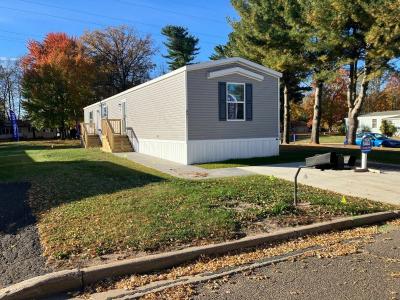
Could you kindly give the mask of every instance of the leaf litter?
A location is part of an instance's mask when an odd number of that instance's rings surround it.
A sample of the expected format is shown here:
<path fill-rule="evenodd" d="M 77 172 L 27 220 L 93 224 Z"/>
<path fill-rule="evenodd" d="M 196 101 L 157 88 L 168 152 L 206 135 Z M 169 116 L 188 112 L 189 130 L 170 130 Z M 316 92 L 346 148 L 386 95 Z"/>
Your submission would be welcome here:
<path fill-rule="evenodd" d="M 379 226 L 375 226 L 361 227 L 353 229 L 310 236 L 299 238 L 281 243 L 270 244 L 244 251 L 236 251 L 223 256 L 213 257 L 201 257 L 196 261 L 172 268 L 163 272 L 156 274 L 132 275 L 113 280 L 111 279 L 87 288 L 82 296 L 84 297 L 93 293 L 102 292 L 113 289 L 118 289 L 133 290 L 151 283 L 164 280 L 175 280 L 184 276 L 192 276 L 204 273 L 211 273 L 238 266 L 253 263 L 257 261 L 301 250 L 306 250 L 300 259 L 309 257 L 326 258 L 333 258 L 339 256 L 344 256 L 357 253 L 361 247 L 373 241 L 373 237 L 381 232 Z M 149 293 L 141 299 L 190 299 L 194 292 L 192 286 L 188 285 L 183 285 L 164 290 L 162 293 Z M 390 226 L 400 226 L 400 219 L 386 223 Z M 212 284 L 216 290 L 218 287 L 218 283 L 214 282 Z M 320 248 L 317 250 L 308 250 L 316 247 Z M 256 280 L 262 280 L 258 278 L 253 278 Z"/>

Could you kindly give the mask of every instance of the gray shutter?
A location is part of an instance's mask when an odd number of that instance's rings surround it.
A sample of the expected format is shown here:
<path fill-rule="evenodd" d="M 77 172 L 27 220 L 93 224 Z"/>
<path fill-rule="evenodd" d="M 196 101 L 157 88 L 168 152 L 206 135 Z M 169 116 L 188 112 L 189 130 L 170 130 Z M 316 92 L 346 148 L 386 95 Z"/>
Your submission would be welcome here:
<path fill-rule="evenodd" d="M 219 82 L 218 84 L 218 88 L 219 110 L 219 120 L 222 121 L 226 121 L 227 117 L 226 116 L 226 82 Z"/>
<path fill-rule="evenodd" d="M 245 87 L 246 93 L 246 121 L 252 121 L 253 119 L 253 89 L 252 84 L 246 84 L 246 89 Z"/>

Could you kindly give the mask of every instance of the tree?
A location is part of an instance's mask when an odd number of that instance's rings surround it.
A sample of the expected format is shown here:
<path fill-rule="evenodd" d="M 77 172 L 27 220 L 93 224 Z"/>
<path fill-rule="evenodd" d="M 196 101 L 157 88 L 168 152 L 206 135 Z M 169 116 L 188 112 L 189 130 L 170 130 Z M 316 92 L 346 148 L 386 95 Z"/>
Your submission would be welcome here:
<path fill-rule="evenodd" d="M 16 114 L 18 119 L 22 118 L 21 117 L 21 70 L 19 65 L 19 61 L 5 61 L 0 67 L 0 120 L 6 120 L 9 114 L 9 110 L 13 110 Z"/>
<path fill-rule="evenodd" d="M 93 102 L 94 96 L 92 89 L 92 84 L 96 73 L 96 69 L 91 59 L 85 55 L 84 48 L 80 42 L 74 38 L 70 37 L 63 33 L 49 33 L 42 42 L 36 41 L 30 41 L 28 45 L 28 54 L 22 58 L 21 65 L 23 70 L 22 83 L 22 93 L 24 97 L 23 106 L 26 111 L 28 118 L 35 127 L 40 128 L 46 127 L 59 128 L 63 138 L 67 128 L 72 125 L 76 125 L 83 117 L 83 107 L 88 105 Z"/>
<path fill-rule="evenodd" d="M 382 120 L 380 128 L 380 132 L 381 130 L 382 134 L 384 134 L 390 137 L 393 136 L 394 133 L 396 133 L 397 129 L 392 123 L 387 120 Z"/>
<path fill-rule="evenodd" d="M 391 59 L 399 55 L 400 47 L 400 30 L 397 19 L 400 9 L 396 0 L 357 0 L 353 1 L 341 0 L 309 0 L 307 4 L 311 18 L 309 18 L 315 26 L 315 35 L 335 50 L 339 59 L 337 63 L 338 67 L 346 66 L 348 70 L 347 102 L 349 126 L 348 131 L 348 140 L 350 144 L 354 144 L 358 125 L 358 117 L 366 97 L 371 79 L 379 75 L 384 69 L 389 69 Z"/>
<path fill-rule="evenodd" d="M 346 102 L 347 104 L 346 95 L 347 83 L 346 79 L 347 73 L 344 69 L 336 73 L 336 77 L 326 82 L 324 86 L 324 92 L 321 101 L 322 108 L 321 117 L 321 126 L 331 132 L 342 123 L 347 114 Z M 308 126 L 312 127 L 315 97 L 315 89 L 312 93 L 306 96 L 303 102 L 302 107 L 307 117 L 307 122 Z"/>
<path fill-rule="evenodd" d="M 389 74 L 387 81 L 386 79 L 377 81 L 376 83 L 377 87 L 369 93 L 365 100 L 365 104 L 363 108 L 363 112 L 387 111 L 390 110 L 400 110 L 400 76 L 396 73 Z"/>
<path fill-rule="evenodd" d="M 153 46 L 153 42 L 150 36 L 140 37 L 133 28 L 126 26 L 120 26 L 118 27 L 109 27 L 104 30 L 97 30 L 90 32 L 86 32 L 81 39 L 89 56 L 91 56 L 97 67 L 96 73 L 97 77 L 95 88 L 98 99 L 106 98 L 149 80 L 149 72 L 154 69 L 155 66 L 152 61 L 152 57 L 156 51 Z"/>
<path fill-rule="evenodd" d="M 196 46 L 198 45 L 199 39 L 189 33 L 187 28 L 179 26 L 168 25 L 163 28 L 162 29 L 161 33 L 167 37 L 167 42 L 164 42 L 164 44 L 167 48 L 168 54 L 162 56 L 168 59 L 169 70 L 174 70 L 187 65 L 191 63 L 195 58 L 197 54 L 198 55 L 200 48 Z"/>
<path fill-rule="evenodd" d="M 240 20 L 232 22 L 233 31 L 230 36 L 230 41 L 227 45 L 230 51 L 234 50 L 236 54 L 268 67 L 275 69 L 283 73 L 281 81 L 281 94 L 283 97 L 283 143 L 289 143 L 290 125 L 290 102 L 294 100 L 299 95 L 300 87 L 300 83 L 308 71 L 304 54 L 306 53 L 304 46 L 304 36 L 303 32 L 299 31 L 295 24 L 300 22 L 301 16 L 301 8 L 297 1 L 285 0 L 264 1 L 262 0 L 232 0 L 232 4 L 240 16 Z M 227 49 L 222 49 L 221 55 L 227 53 Z M 233 49 L 228 45 L 234 45 Z"/>
<path fill-rule="evenodd" d="M 211 61 L 212 60 L 217 60 L 232 57 L 236 56 L 235 53 L 234 46 L 232 43 L 232 39 L 231 35 L 229 35 L 227 44 L 223 45 L 223 44 L 218 45 L 214 47 L 214 53 L 209 57 Z"/>

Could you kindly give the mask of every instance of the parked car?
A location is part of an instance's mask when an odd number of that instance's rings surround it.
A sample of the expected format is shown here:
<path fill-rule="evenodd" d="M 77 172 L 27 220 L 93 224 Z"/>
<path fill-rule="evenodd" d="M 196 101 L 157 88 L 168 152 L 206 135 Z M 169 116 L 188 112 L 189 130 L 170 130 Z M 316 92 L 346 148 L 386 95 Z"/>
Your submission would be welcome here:
<path fill-rule="evenodd" d="M 372 144 L 373 147 L 383 147 L 400 148 L 400 140 L 391 139 L 385 135 L 378 133 L 358 133 L 356 137 L 356 143 L 357 145 L 361 145 L 361 140 L 362 142 L 363 137 L 367 136 L 370 137 Z"/>

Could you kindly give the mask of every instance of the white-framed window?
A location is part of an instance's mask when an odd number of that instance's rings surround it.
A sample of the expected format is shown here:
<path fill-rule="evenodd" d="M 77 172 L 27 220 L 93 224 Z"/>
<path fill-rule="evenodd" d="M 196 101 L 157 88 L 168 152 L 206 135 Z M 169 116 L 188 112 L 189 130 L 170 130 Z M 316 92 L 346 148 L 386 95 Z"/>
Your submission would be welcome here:
<path fill-rule="evenodd" d="M 245 88 L 245 83 L 227 83 L 226 88 L 227 89 L 226 93 L 227 97 L 226 101 L 227 121 L 245 121 L 245 101 L 246 101 L 245 97 L 246 93 Z"/>
<path fill-rule="evenodd" d="M 89 114 L 89 123 L 92 124 L 93 122 L 93 111 L 90 111 Z"/>
<path fill-rule="evenodd" d="M 377 128 L 377 119 L 372 119 L 372 128 Z"/>

